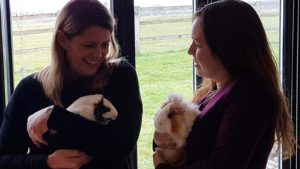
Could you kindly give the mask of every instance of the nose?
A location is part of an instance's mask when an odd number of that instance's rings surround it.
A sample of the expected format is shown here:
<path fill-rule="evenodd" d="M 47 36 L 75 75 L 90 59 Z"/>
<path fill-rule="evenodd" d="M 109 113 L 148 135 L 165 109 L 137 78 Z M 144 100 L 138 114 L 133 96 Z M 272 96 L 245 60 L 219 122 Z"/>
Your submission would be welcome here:
<path fill-rule="evenodd" d="M 114 120 L 117 118 L 117 114 L 114 114 L 112 117 L 113 121 Z"/>
<path fill-rule="evenodd" d="M 194 43 L 192 43 L 189 48 L 188 51 L 189 56 L 190 55 L 194 55 L 195 53 L 195 48 L 196 50 Z"/>
<path fill-rule="evenodd" d="M 93 56 L 101 58 L 104 56 L 104 50 L 100 47 L 99 47 L 95 49 L 94 52 Z"/>

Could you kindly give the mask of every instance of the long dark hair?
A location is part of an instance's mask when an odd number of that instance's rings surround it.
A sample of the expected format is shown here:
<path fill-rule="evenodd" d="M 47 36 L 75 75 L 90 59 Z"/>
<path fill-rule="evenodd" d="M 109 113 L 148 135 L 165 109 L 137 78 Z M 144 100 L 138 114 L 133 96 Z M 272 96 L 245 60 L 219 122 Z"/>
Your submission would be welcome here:
<path fill-rule="evenodd" d="M 242 72 L 248 72 L 259 77 L 262 81 L 256 83 L 266 83 L 268 87 L 267 91 L 270 96 L 269 102 L 272 107 L 277 119 L 276 128 L 276 140 L 283 146 L 283 157 L 288 158 L 292 156 L 294 152 L 295 141 L 293 125 L 289 112 L 286 98 L 282 92 L 279 77 L 279 75 L 272 52 L 269 45 L 263 25 L 257 13 L 250 5 L 245 2 L 236 0 L 225 0 L 212 3 L 207 5 L 195 13 L 194 17 L 202 17 L 204 35 L 208 45 L 210 48 L 214 57 L 218 57 L 233 79 L 238 74 Z M 203 84 L 195 94 L 194 101 L 205 96 L 215 87 L 215 83 L 210 80 L 212 79 L 204 79 Z"/>

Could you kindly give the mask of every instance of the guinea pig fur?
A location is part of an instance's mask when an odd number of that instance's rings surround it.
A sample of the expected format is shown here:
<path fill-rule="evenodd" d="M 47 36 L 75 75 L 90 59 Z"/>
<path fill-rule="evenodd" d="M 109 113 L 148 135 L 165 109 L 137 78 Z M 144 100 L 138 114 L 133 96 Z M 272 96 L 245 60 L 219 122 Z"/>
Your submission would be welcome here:
<path fill-rule="evenodd" d="M 171 94 L 169 97 L 167 102 L 163 104 L 163 106 L 157 112 L 155 116 L 154 122 L 156 131 L 164 133 L 168 133 L 176 144 L 178 149 L 184 146 L 189 133 L 191 131 L 194 121 L 199 113 L 198 107 L 197 105 L 190 102 L 185 101 L 182 96 L 181 96 L 177 94 Z"/>

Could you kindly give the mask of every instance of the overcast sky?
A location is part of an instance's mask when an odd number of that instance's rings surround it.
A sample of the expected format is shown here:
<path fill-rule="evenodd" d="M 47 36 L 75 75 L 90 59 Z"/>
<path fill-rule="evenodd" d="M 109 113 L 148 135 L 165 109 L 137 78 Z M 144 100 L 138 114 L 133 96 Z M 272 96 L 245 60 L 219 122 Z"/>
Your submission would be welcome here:
<path fill-rule="evenodd" d="M 19 12 L 23 13 L 24 12 L 34 12 L 32 13 L 41 12 L 54 12 L 61 8 L 68 0 L 10 0 L 11 11 L 19 13 Z M 192 0 L 134 0 L 135 6 L 147 7 L 150 6 L 173 6 L 188 5 L 192 5 Z M 110 0 L 99 0 L 104 3 L 106 3 Z"/>
<path fill-rule="evenodd" d="M 55 12 L 60 9 L 62 8 L 62 6 L 69 0 L 10 0 L 11 12 L 16 13 L 26 13 Z M 147 7 L 154 6 L 175 6 L 188 5 L 192 5 L 192 0 L 134 0 L 135 6 Z M 108 0 L 99 0 L 104 3 L 108 3 L 110 1 Z M 268 1 L 266 0 L 244 0 L 247 1 Z"/>

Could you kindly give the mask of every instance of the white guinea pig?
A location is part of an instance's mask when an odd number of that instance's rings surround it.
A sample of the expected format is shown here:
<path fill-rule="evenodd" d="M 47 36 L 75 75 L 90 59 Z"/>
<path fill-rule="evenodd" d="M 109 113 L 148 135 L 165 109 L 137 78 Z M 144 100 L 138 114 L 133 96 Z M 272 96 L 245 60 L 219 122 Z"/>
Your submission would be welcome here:
<path fill-rule="evenodd" d="M 176 143 L 178 150 L 185 146 L 186 140 L 192 128 L 194 122 L 199 113 L 198 105 L 185 101 L 181 95 L 175 94 L 171 94 L 168 99 L 163 105 L 157 112 L 154 119 L 155 129 L 157 132 L 166 133 L 171 136 L 172 140 Z M 176 164 L 181 156 L 177 153 L 182 153 L 182 151 L 173 151 L 169 149 L 164 149 L 158 153 L 162 153 L 162 155 L 169 164 Z"/>

